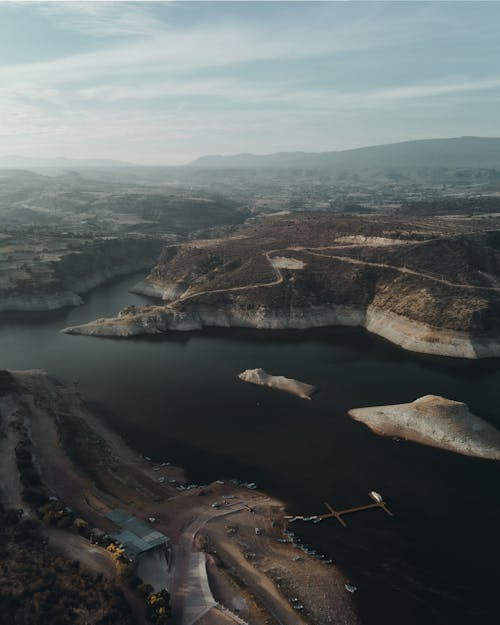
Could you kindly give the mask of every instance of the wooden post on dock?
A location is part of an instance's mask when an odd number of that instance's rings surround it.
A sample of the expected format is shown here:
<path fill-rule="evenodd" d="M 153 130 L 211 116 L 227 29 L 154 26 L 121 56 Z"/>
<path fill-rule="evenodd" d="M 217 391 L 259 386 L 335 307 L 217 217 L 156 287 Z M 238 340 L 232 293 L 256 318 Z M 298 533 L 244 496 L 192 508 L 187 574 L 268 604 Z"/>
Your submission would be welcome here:
<path fill-rule="evenodd" d="M 330 512 L 313 517 L 316 521 L 323 520 L 330 518 L 336 518 L 343 527 L 347 527 L 347 524 L 342 517 L 345 515 L 374 508 L 380 508 L 390 516 L 394 516 L 392 512 L 387 507 L 380 494 L 372 490 L 368 495 L 373 499 L 374 503 L 364 505 L 350 508 L 338 511 L 333 508 L 328 502 L 324 502 L 324 504 Z M 295 517 L 296 520 L 302 517 Z"/>
<path fill-rule="evenodd" d="M 343 519 L 342 520 L 341 514 L 333 509 L 331 505 L 327 502 L 324 502 L 324 505 L 329 509 L 330 513 L 331 514 L 320 515 L 320 518 L 324 519 L 325 518 L 329 518 L 334 517 L 345 527 L 347 527 L 347 525 Z"/>

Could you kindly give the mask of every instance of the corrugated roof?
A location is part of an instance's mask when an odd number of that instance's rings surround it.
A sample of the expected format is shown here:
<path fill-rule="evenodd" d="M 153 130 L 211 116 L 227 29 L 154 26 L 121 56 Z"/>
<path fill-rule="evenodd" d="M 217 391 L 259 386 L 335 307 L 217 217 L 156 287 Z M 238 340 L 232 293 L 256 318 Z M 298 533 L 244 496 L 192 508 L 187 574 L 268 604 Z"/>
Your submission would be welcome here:
<path fill-rule="evenodd" d="M 107 518 L 111 520 L 120 526 L 122 531 L 112 536 L 115 541 L 123 545 L 124 549 L 130 556 L 135 557 L 140 554 L 151 549 L 169 542 L 169 537 L 158 531 L 142 521 L 121 510 L 117 509 L 108 513 Z"/>

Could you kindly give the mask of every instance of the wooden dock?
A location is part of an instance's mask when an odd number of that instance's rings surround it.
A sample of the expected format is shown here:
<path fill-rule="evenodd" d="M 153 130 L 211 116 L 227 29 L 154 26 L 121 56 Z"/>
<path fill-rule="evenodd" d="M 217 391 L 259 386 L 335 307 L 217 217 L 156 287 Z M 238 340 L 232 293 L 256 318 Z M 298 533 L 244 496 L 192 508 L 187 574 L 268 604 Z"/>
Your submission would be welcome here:
<path fill-rule="evenodd" d="M 343 527 L 347 527 L 347 524 L 342 517 L 349 514 L 375 508 L 380 508 L 390 516 L 394 516 L 392 512 L 388 509 L 386 504 L 383 500 L 381 495 L 372 490 L 368 495 L 373 499 L 373 503 L 341 510 L 336 510 L 327 502 L 323 502 L 329 512 L 309 517 L 298 516 L 292 517 L 286 517 L 292 520 L 311 520 L 316 523 L 331 518 L 336 518 Z"/>

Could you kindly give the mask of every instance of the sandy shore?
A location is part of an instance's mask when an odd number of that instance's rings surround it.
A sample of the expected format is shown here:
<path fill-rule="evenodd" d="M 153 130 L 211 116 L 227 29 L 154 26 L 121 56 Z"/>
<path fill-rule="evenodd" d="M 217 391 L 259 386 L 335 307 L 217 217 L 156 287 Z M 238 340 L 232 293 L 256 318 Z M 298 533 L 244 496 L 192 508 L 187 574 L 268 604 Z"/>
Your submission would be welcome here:
<path fill-rule="evenodd" d="M 244 485 L 223 480 L 206 485 L 193 485 L 188 490 L 184 471 L 164 462 L 143 458 L 128 447 L 121 438 L 109 430 L 87 410 L 76 389 L 58 385 L 41 371 L 14 373 L 19 389 L 18 398 L 30 427 L 35 457 L 44 481 L 50 490 L 95 527 L 108 531 L 112 529 L 105 514 L 114 508 L 121 508 L 142 519 L 156 518 L 155 527 L 169 536 L 174 544 L 174 570 L 170 576 L 174 622 L 179 623 L 188 618 L 195 624 L 203 615 L 207 623 L 220 621 L 221 610 L 213 605 L 212 595 L 207 605 L 205 554 L 212 554 L 212 566 L 217 568 L 217 598 L 241 596 L 240 606 L 247 606 L 241 616 L 249 625 L 278 622 L 287 625 L 326 625 L 331 623 L 356 624 L 360 622 L 351 596 L 344 588 L 345 578 L 338 569 L 298 550 L 286 537 L 285 509 L 281 502 Z M 291 596 L 298 598 L 304 607 L 301 611 L 293 609 Z M 275 580 L 279 570 L 279 587 Z M 235 585 L 241 589 L 235 596 Z M 231 617 L 223 611 L 225 620 Z M 234 610 L 234 604 L 225 607 Z"/>

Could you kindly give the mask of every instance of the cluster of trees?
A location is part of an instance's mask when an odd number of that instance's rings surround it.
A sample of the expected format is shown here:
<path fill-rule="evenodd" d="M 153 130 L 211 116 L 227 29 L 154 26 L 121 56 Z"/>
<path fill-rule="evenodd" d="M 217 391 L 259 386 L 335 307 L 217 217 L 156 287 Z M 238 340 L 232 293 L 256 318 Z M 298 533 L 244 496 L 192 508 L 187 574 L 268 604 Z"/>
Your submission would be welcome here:
<path fill-rule="evenodd" d="M 23 517 L 22 512 L 5 509 L 0 505 L 0 621 L 14 625 L 84 625 L 90 622 L 102 625 L 132 625 L 133 621 L 121 591 L 115 584 L 96 575 L 79 570 L 79 561 L 71 561 L 50 551 L 40 531 L 40 521 Z"/>
<path fill-rule="evenodd" d="M 429 216 L 447 214 L 452 214 L 473 215 L 479 213 L 495 213 L 500 212 L 500 198 L 496 197 L 480 196 L 475 197 L 447 197 L 405 202 L 395 213 L 406 215 Z"/>
<path fill-rule="evenodd" d="M 16 392 L 16 387 L 17 389 L 16 383 L 12 375 L 9 371 L 5 370 L 0 370 L 0 397 L 1 397 L 10 393 Z"/>
<path fill-rule="evenodd" d="M 25 427 L 21 424 L 17 424 L 20 440 L 15 449 L 16 462 L 23 488 L 22 495 L 24 500 L 30 504 L 35 506 L 39 506 L 47 503 L 49 499 L 47 491 L 33 462 L 32 444 Z"/>
<path fill-rule="evenodd" d="M 159 591 L 161 592 L 149 594 L 147 601 L 147 616 L 149 621 L 156 625 L 163 625 L 167 624 L 171 616 L 170 593 L 166 590 Z"/>
<path fill-rule="evenodd" d="M 37 508 L 36 511 L 38 518 L 42 520 L 45 525 L 54 526 L 60 529 L 65 529 L 73 527 L 82 535 L 88 538 L 89 531 L 87 523 L 81 519 L 77 519 L 75 514 L 60 501 L 52 498 L 49 502 Z"/>

